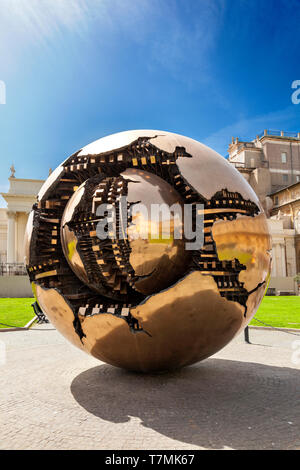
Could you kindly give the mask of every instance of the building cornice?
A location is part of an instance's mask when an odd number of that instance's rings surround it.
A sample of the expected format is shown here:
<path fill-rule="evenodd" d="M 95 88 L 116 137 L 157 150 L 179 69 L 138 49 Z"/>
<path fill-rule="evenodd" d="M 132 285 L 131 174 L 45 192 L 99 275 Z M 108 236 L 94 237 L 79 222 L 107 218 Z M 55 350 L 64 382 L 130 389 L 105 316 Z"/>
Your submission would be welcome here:
<path fill-rule="evenodd" d="M 268 193 L 268 197 L 269 195 L 270 197 L 278 194 L 287 190 L 289 190 L 294 187 L 299 186 L 299 190 L 300 188 L 300 182 L 295 182 L 297 183 L 294 183 L 288 186 L 286 186 L 280 189 L 269 194 Z"/>
<path fill-rule="evenodd" d="M 35 194 L 30 195 L 26 194 L 22 194 L 6 193 L 0 193 L 0 194 L 6 201 L 6 198 L 15 198 L 28 199 L 32 200 L 37 198 L 37 195 Z"/>
<path fill-rule="evenodd" d="M 44 183 L 45 181 L 44 179 L 40 180 L 41 179 L 27 179 L 21 178 L 10 177 L 8 178 L 10 181 L 29 182 L 33 182 L 40 183 Z"/>
<path fill-rule="evenodd" d="M 269 140 L 275 143 L 279 143 L 288 142 L 299 145 L 300 143 L 300 139 L 296 138 L 283 136 L 278 136 L 267 135 L 260 137 L 259 141 L 261 142 Z"/>

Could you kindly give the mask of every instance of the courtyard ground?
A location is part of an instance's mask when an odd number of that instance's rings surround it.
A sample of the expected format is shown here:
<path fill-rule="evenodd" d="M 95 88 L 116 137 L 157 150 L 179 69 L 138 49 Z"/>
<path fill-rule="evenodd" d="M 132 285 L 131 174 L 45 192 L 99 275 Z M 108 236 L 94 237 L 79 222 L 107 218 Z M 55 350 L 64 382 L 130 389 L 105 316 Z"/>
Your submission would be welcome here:
<path fill-rule="evenodd" d="M 184 450 L 201 449 L 300 449 L 300 373 L 300 336 L 276 331 L 250 329 L 251 345 L 245 343 L 242 334 L 215 356 L 195 365 L 165 375 L 142 375 L 127 372 L 102 363 L 80 351 L 67 342 L 51 325 L 42 325 L 33 330 L 0 333 L 0 436 L 0 449 L 158 449 Z"/>

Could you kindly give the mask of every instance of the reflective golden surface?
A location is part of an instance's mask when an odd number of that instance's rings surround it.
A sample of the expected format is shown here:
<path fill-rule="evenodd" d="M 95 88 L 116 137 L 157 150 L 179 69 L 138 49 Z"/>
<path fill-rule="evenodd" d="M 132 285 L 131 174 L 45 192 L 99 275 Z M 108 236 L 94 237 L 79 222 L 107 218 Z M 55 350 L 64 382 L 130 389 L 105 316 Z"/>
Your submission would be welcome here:
<path fill-rule="evenodd" d="M 75 231 L 70 230 L 67 224 L 72 218 L 75 209 L 79 203 L 84 193 L 84 183 L 76 190 L 71 198 L 67 204 L 62 217 L 61 224 L 61 240 L 63 252 L 66 259 L 74 273 L 78 276 L 81 281 L 88 284 L 89 282 L 85 267 L 83 263 L 80 255 L 77 248 L 78 240 L 74 232 Z"/>
<path fill-rule="evenodd" d="M 238 259 L 247 269 L 242 271 L 239 276 L 239 280 L 244 283 L 245 288 L 251 292 L 255 287 L 266 279 L 269 273 L 270 261 L 271 242 L 266 221 L 264 214 L 261 214 L 255 217 L 242 216 L 233 221 L 218 221 L 213 225 L 212 232 L 214 240 L 216 244 L 218 256 L 220 260 L 229 260 Z"/>
<path fill-rule="evenodd" d="M 83 350 L 112 365 L 138 371 L 162 371 L 184 366 L 206 358 L 223 347 L 250 322 L 262 299 L 270 276 L 270 238 L 265 217 L 255 194 L 243 177 L 224 159 L 212 150 L 189 138 L 160 131 L 130 131 L 102 139 L 82 149 L 67 159 L 47 180 L 39 195 L 38 202 L 29 219 L 25 238 L 27 267 L 35 294 L 41 307 L 55 327 L 70 341 Z M 152 204 L 164 204 L 169 207 L 201 204 L 197 210 L 203 217 L 204 242 L 195 250 L 186 250 L 185 238 L 177 239 L 175 235 L 186 228 L 174 212 L 162 212 L 159 220 L 151 214 Z M 97 223 L 107 219 L 97 215 L 97 208 L 103 203 L 108 203 L 117 208 L 122 195 L 127 197 L 128 225 L 124 213 L 116 209 L 116 227 L 120 230 L 106 240 L 98 238 Z M 146 217 L 140 204 L 150 212 L 150 218 Z"/>
<path fill-rule="evenodd" d="M 68 339 L 73 344 L 81 349 L 85 349 L 74 329 L 73 323 L 74 319 L 74 314 L 72 308 L 61 294 L 56 289 L 46 289 L 34 283 L 35 295 L 42 310 L 47 313 L 48 318 L 56 329 Z"/>
<path fill-rule="evenodd" d="M 169 207 L 178 204 L 183 214 L 183 201 L 177 192 L 167 183 L 159 177 L 148 172 L 130 169 L 121 174 L 128 182 L 128 202 L 132 204 L 133 217 L 127 229 L 127 234 L 131 249 L 129 261 L 139 279 L 135 280 L 135 288 L 145 294 L 150 294 L 169 286 L 183 275 L 190 255 L 185 249 L 185 240 L 176 238 L 176 232 L 183 231 L 183 220 L 176 217 L 176 213 L 160 211 L 157 217 L 151 216 L 152 211 L 156 212 L 157 206 L 165 205 Z M 145 211 L 139 210 L 140 204 Z"/>
<path fill-rule="evenodd" d="M 216 286 L 212 278 L 208 276 L 203 276 L 198 272 L 193 272 L 179 282 L 171 289 L 148 298 L 145 303 L 132 309 L 133 316 L 139 320 L 144 331 L 133 334 L 125 326 L 123 321 L 108 315 L 102 316 L 83 318 L 83 329 L 87 334 L 87 339 L 82 340 L 89 352 L 108 363 L 130 369 L 145 371 L 151 370 L 155 371 L 173 369 L 204 359 L 217 351 L 230 341 L 243 322 L 243 311 L 242 307 L 219 296 Z M 97 342 L 91 339 L 96 329 Z M 213 311 L 215 319 L 210 319 Z"/>

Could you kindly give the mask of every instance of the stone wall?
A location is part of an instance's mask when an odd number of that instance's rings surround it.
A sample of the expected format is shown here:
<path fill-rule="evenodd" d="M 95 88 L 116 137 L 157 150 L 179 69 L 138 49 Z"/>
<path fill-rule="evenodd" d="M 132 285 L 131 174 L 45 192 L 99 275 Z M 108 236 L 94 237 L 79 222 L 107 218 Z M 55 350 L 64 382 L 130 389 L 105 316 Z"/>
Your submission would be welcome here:
<path fill-rule="evenodd" d="M 28 276 L 0 276 L 0 298 L 22 298 L 33 297 L 30 282 Z"/>
<path fill-rule="evenodd" d="M 271 288 L 275 288 L 277 292 L 277 293 L 281 291 L 292 292 L 296 294 L 298 294 L 298 289 L 297 284 L 294 280 L 294 277 L 271 277 L 271 279 L 268 287 Z"/>

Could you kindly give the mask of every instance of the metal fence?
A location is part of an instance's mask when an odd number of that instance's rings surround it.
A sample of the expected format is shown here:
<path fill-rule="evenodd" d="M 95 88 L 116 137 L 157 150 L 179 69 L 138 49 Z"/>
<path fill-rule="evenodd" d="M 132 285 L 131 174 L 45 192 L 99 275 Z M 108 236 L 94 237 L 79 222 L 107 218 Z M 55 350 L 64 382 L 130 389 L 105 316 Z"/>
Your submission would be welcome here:
<path fill-rule="evenodd" d="M 14 276 L 18 275 L 23 276 L 27 274 L 27 272 L 24 264 L 22 263 L 0 263 L 0 276 Z"/>
<path fill-rule="evenodd" d="M 232 161 L 229 163 L 232 163 L 235 167 L 236 168 L 246 169 L 252 170 L 258 167 L 261 168 L 268 168 L 269 166 L 269 162 L 264 160 L 263 162 L 262 160 L 253 166 L 249 166 L 251 165 L 244 163 L 246 162 L 236 162 Z"/>
<path fill-rule="evenodd" d="M 264 131 L 259 134 L 258 135 L 259 138 L 263 137 L 265 135 L 275 136 L 284 137 L 289 137 L 299 139 L 300 137 L 300 133 L 294 132 L 283 131 L 273 130 L 267 129 L 269 130 Z"/>

